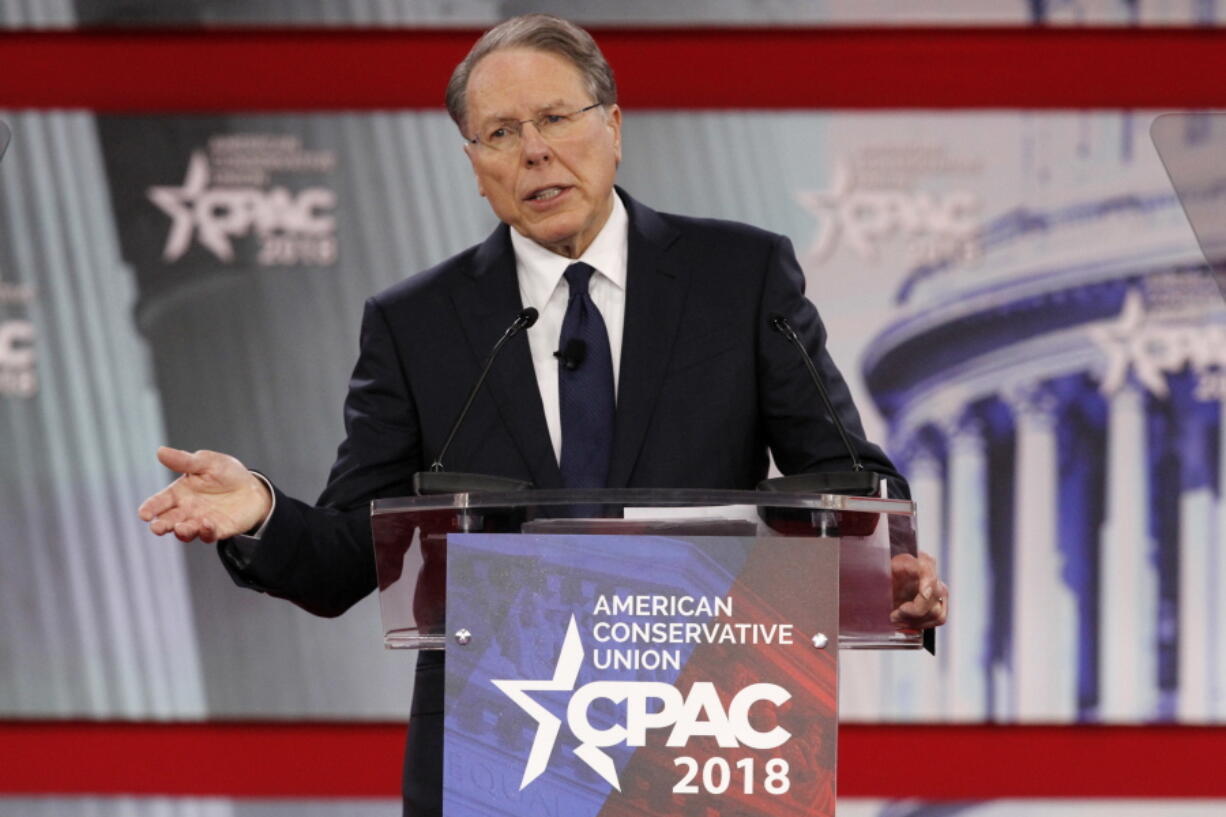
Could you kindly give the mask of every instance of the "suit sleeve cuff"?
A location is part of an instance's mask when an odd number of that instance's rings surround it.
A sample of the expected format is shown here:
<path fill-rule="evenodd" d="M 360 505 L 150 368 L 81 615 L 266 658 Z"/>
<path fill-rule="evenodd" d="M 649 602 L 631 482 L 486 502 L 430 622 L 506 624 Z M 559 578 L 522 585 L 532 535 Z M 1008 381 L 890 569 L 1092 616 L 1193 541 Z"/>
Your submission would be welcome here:
<path fill-rule="evenodd" d="M 248 533 L 234 536 L 224 541 L 220 549 L 224 559 L 240 570 L 250 565 L 256 556 L 260 545 L 260 541 L 276 509 L 276 493 L 270 481 L 262 473 L 251 471 L 252 475 L 258 478 L 268 490 L 271 500 L 269 512 L 258 527 Z"/>

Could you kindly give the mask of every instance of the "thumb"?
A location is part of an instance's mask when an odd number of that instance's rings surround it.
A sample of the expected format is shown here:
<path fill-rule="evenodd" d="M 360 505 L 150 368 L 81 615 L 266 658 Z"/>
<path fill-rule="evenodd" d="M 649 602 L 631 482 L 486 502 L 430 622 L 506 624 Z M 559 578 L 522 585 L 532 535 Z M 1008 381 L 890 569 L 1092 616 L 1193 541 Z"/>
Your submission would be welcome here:
<path fill-rule="evenodd" d="M 157 451 L 157 457 L 160 463 L 169 469 L 181 474 L 195 474 L 204 470 L 204 465 L 198 456 L 189 452 L 167 446 L 160 446 Z"/>

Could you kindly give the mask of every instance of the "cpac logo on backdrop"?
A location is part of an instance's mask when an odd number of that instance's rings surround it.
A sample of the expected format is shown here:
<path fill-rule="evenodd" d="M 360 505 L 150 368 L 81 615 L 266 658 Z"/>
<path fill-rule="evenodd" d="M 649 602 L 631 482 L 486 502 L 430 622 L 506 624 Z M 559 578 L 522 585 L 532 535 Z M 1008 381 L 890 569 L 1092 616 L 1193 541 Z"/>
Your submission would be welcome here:
<path fill-rule="evenodd" d="M 34 396 L 37 390 L 37 378 L 35 366 L 36 357 L 34 348 L 35 330 L 33 323 L 24 319 L 0 320 L 0 395 L 26 398 Z"/>
<path fill-rule="evenodd" d="M 193 236 L 222 262 L 234 261 L 233 239 L 254 233 L 261 242 L 257 263 L 268 266 L 290 264 L 331 264 L 336 258 L 335 217 L 329 212 L 335 207 L 335 193 L 327 188 L 313 186 L 296 193 L 280 186 L 267 189 L 234 186 L 210 187 L 209 159 L 202 150 L 192 154 L 183 186 L 152 186 L 147 191 L 148 198 L 173 219 L 163 254 L 164 261 L 172 262 L 182 257 L 190 247 Z"/>
<path fill-rule="evenodd" d="M 749 720 L 750 708 L 762 702 L 779 707 L 791 698 L 791 693 L 776 684 L 754 683 L 737 692 L 726 711 L 713 684 L 696 681 L 684 697 L 676 687 L 662 682 L 596 681 L 575 689 L 575 683 L 585 655 L 574 616 L 571 617 L 552 679 L 531 681 L 515 680 L 494 680 L 490 681 L 537 721 L 538 726 L 521 781 L 521 790 L 545 771 L 561 727 L 561 720 L 527 694 L 531 692 L 571 692 L 566 715 L 567 726 L 580 743 L 574 753 L 616 790 L 622 790 L 613 759 L 601 749 L 619 745 L 645 747 L 648 730 L 669 729 L 667 747 L 684 747 L 692 737 L 712 737 L 721 748 L 744 746 L 756 749 L 775 749 L 792 736 L 779 725 L 765 732 L 754 729 Z M 599 729 L 589 721 L 590 706 L 599 699 L 625 705 L 626 723 Z M 786 779 L 786 765 L 781 770 L 768 764 L 768 777 L 776 782 L 773 792 L 768 779 L 767 790 L 774 794 L 786 791 L 777 781 Z"/>
<path fill-rule="evenodd" d="M 1090 336 L 1106 355 L 1107 363 L 1100 390 L 1106 394 L 1113 394 L 1125 383 L 1130 370 L 1135 373 L 1138 382 L 1157 398 L 1168 395 L 1167 374 L 1174 374 L 1189 366 L 1199 377 L 1195 397 L 1200 400 L 1221 399 L 1226 396 L 1226 325 L 1167 325 L 1148 321 L 1141 293 L 1135 289 L 1128 292 L 1118 318 L 1112 322 L 1089 329 Z"/>
<path fill-rule="evenodd" d="M 980 205 L 978 197 L 969 191 L 955 190 L 943 195 L 915 189 L 863 189 L 858 187 L 855 171 L 847 161 L 836 163 L 830 189 L 823 191 L 800 191 L 796 193 L 797 201 L 819 220 L 819 230 L 805 256 L 812 264 L 820 263 L 832 255 L 842 241 L 863 258 L 876 262 L 881 247 L 895 240 L 908 241 L 914 262 L 930 262 L 952 258 L 968 261 L 978 253 L 973 239 Z"/>

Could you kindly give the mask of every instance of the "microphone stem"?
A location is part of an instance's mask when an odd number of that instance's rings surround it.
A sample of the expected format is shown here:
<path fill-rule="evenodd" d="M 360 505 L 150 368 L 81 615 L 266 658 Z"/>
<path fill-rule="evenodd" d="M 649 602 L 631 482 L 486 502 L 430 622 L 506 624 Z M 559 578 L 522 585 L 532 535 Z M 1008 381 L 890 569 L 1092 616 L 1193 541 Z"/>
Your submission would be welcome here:
<path fill-rule="evenodd" d="M 521 330 L 528 323 L 521 317 L 511 324 L 493 348 L 482 365 L 482 370 L 478 379 L 468 395 L 465 403 L 452 426 L 447 437 L 430 469 L 433 473 L 444 471 L 442 460 L 478 393 L 491 368 L 491 364 L 507 341 Z"/>
<path fill-rule="evenodd" d="M 852 460 L 852 470 L 858 472 L 863 470 L 863 466 L 860 461 L 841 421 L 836 415 L 833 405 L 823 381 L 810 356 L 789 322 L 781 318 L 780 325 L 784 331 L 785 337 L 797 347 L 806 366 L 818 390 L 824 405 Z"/>

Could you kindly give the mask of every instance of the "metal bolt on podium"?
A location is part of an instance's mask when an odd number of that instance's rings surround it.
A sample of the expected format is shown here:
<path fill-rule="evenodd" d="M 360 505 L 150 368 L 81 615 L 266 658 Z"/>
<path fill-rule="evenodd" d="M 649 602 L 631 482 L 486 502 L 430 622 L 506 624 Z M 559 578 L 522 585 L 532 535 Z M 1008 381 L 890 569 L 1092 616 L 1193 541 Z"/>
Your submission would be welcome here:
<path fill-rule="evenodd" d="M 467 629 L 459 629 L 454 636 L 455 640 L 459 645 L 464 646 L 468 645 L 472 638 L 471 632 Z"/>
<path fill-rule="evenodd" d="M 813 646 L 818 649 L 825 649 L 829 642 L 828 637 L 822 633 L 818 633 L 812 637 Z"/>

